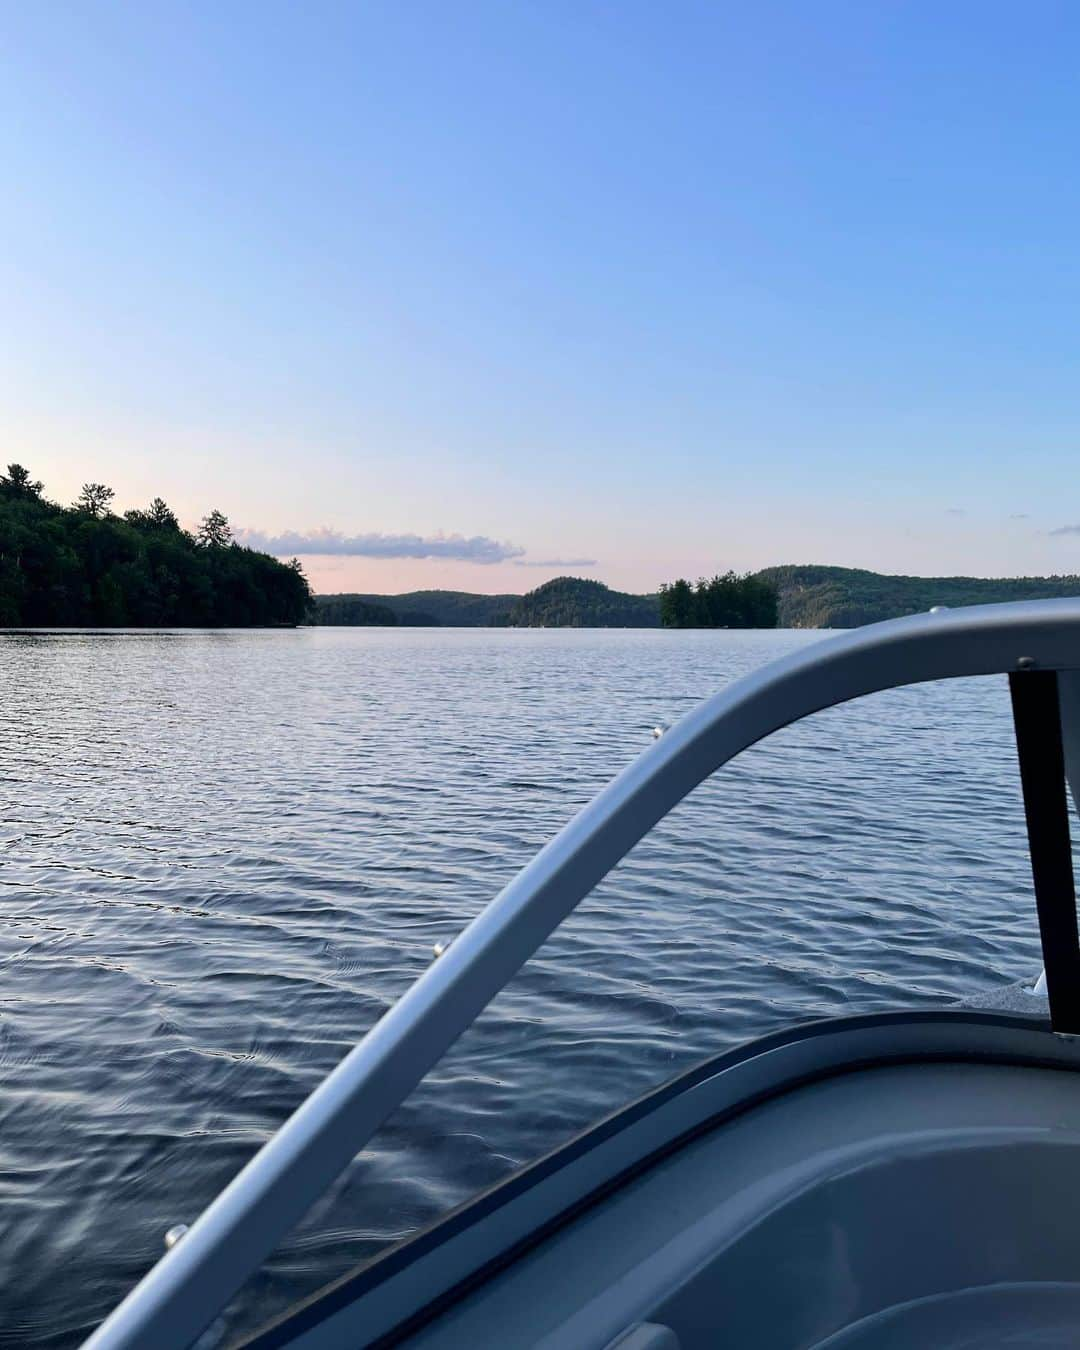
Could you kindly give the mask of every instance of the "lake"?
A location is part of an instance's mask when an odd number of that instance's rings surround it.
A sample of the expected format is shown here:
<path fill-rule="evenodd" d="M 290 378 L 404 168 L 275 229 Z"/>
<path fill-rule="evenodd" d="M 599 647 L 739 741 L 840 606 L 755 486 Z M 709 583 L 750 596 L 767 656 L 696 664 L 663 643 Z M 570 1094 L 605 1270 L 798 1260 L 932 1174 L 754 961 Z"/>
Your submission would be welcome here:
<path fill-rule="evenodd" d="M 0 635 L 0 1215 L 5 1293 L 0 1347 L 73 1347 L 161 1253 L 164 1231 L 196 1214 L 431 960 L 434 942 L 453 936 L 570 816 L 665 725 L 733 678 L 822 634 L 797 632 L 378 629 L 22 634 Z M 825 712 L 745 753 L 664 821 L 557 932 L 283 1246 L 235 1313 L 236 1326 L 257 1322 L 700 1058 L 752 1036 L 823 1014 L 946 1003 L 1038 972 L 1040 961 L 1006 684 L 1002 677 L 898 690 Z"/>

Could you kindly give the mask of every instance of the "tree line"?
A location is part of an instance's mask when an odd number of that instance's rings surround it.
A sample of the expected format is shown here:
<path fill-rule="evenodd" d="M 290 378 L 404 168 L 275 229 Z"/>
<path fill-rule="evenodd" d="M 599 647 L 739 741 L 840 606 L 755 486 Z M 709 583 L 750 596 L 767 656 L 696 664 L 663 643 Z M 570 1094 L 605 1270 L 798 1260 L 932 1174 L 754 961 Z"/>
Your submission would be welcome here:
<path fill-rule="evenodd" d="M 853 627 L 914 613 L 926 612 L 934 606 L 959 607 L 985 603 L 1080 596 L 1080 577 L 1074 574 L 1009 578 L 931 577 L 880 574 L 866 570 L 820 565 L 786 565 L 767 569 L 759 575 L 778 587 L 780 598 L 780 620 L 784 627 Z"/>
<path fill-rule="evenodd" d="M 312 622 L 321 625 L 338 626 L 440 626 L 440 620 L 431 614 L 418 610 L 395 611 L 389 605 L 363 600 L 354 595 L 317 596 Z"/>
<path fill-rule="evenodd" d="M 701 578 L 694 585 L 682 578 L 661 586 L 659 596 L 660 621 L 662 626 L 677 628 L 772 628 L 778 625 L 778 592 L 776 586 L 751 574 L 739 576 L 732 571 L 709 578 Z"/>
<path fill-rule="evenodd" d="M 297 558 L 287 563 L 236 544 L 225 514 L 211 510 L 194 534 L 182 528 L 175 514 L 159 496 L 145 508 L 113 513 L 114 490 L 99 482 L 86 482 L 76 501 L 68 507 L 49 501 L 26 467 L 13 462 L 0 477 L 0 626 L 241 626 L 304 623 L 314 600 Z"/>

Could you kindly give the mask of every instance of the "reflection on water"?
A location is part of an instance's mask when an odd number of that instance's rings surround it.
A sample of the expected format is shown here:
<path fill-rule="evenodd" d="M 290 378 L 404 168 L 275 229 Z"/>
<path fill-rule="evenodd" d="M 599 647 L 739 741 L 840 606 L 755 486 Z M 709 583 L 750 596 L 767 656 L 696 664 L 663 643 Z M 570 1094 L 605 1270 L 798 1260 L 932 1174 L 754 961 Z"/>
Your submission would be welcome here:
<path fill-rule="evenodd" d="M 0 636 L 0 1202 L 6 1285 L 0 1346 L 72 1347 L 161 1252 L 164 1231 L 198 1211 L 430 960 L 434 942 L 458 931 L 558 827 L 665 724 L 733 677 L 818 635 L 789 633 L 401 630 Z M 246 1314 L 260 1316 L 314 1287 L 703 1055 L 784 1023 L 825 1013 L 940 1002 L 1031 973 L 1039 962 L 1004 682 L 982 680 L 896 692 L 823 714 L 747 753 L 655 830 L 544 948 L 315 1209 L 248 1295 Z"/>

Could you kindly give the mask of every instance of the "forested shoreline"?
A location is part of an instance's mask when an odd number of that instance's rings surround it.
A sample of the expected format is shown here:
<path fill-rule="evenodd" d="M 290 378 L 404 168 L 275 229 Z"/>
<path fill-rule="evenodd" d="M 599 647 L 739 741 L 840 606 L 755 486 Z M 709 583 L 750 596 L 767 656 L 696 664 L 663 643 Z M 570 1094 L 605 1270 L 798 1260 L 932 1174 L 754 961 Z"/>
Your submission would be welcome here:
<path fill-rule="evenodd" d="M 70 507 L 51 501 L 26 468 L 14 462 L 0 476 L 0 627 L 290 626 L 299 624 L 404 626 L 762 628 L 775 627 L 849 627 L 944 606 L 1080 595 L 1080 576 L 993 578 L 904 576 L 822 565 L 779 566 L 740 576 L 730 571 L 692 583 L 681 578 L 650 594 L 624 593 L 589 578 L 559 576 L 522 595 L 428 590 L 397 595 L 347 594 L 314 596 L 296 558 L 286 562 L 235 543 L 226 516 L 212 509 L 196 531 L 185 530 L 160 496 L 145 507 L 116 512 L 111 488 L 89 481 Z"/>
<path fill-rule="evenodd" d="M 404 593 L 316 596 L 315 623 L 362 623 L 464 626 L 631 627 L 723 627 L 846 628 L 928 610 L 937 605 L 951 607 L 1026 599 L 1080 596 L 1080 575 L 1000 578 L 891 575 L 827 565 L 784 565 L 739 577 L 731 572 L 693 583 L 681 579 L 652 594 L 622 593 L 590 579 L 559 577 L 524 595 L 429 590 Z"/>
<path fill-rule="evenodd" d="M 282 626 L 307 622 L 314 600 L 297 559 L 287 563 L 234 543 L 227 517 L 213 509 L 194 533 L 185 530 L 162 498 L 156 498 L 145 508 L 113 513 L 114 492 L 102 483 L 86 483 L 76 503 L 66 507 L 50 501 L 25 467 L 13 462 L 0 477 L 0 627 Z"/>
<path fill-rule="evenodd" d="M 682 580 L 661 588 L 660 594 L 634 594 L 617 591 L 596 580 L 566 576 L 555 578 L 522 595 L 474 595 L 462 592 L 434 591 L 408 593 L 401 596 L 341 595 L 317 596 L 314 620 L 317 624 L 359 626 L 614 627 L 771 627 L 776 625 L 777 599 L 775 587 L 749 576 L 740 578 L 729 572 L 692 585 Z"/>

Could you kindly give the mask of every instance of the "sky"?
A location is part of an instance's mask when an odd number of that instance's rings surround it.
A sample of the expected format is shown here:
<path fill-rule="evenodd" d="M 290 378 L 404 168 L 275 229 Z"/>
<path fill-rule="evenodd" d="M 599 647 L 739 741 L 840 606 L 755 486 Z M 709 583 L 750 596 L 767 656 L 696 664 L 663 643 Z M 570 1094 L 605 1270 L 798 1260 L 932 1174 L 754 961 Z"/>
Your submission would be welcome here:
<path fill-rule="evenodd" d="M 118 3 L 0 0 L 0 460 L 26 463 L 54 499 L 70 502 L 87 479 L 111 484 L 120 510 L 162 495 L 187 524 L 218 507 L 247 541 L 301 557 L 317 591 L 398 591 L 423 587 L 519 592 L 566 571 L 642 592 L 675 577 L 812 561 L 920 574 L 1006 575 L 1080 571 L 1080 164 L 1080 7 L 1076 3 L 909 0 L 726 3 L 722 0 L 355 0 L 346 4 L 197 0 Z"/>

